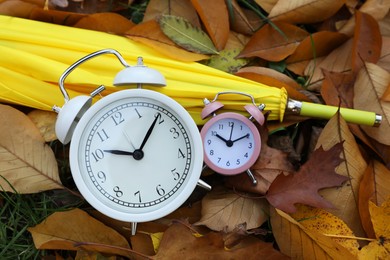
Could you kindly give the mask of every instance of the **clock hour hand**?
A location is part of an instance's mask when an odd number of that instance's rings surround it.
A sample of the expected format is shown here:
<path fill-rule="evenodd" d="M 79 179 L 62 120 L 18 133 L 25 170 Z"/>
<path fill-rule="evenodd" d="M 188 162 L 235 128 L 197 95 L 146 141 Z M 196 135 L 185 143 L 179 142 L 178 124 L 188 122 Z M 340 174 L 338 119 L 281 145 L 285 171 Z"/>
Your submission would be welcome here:
<path fill-rule="evenodd" d="M 104 150 L 104 152 L 111 153 L 117 155 L 133 155 L 133 152 L 124 151 L 120 150 Z"/>
<path fill-rule="evenodd" d="M 233 143 L 240 140 L 245 138 L 249 138 L 249 133 L 247 133 L 247 134 L 236 139 L 232 141 Z"/>
<path fill-rule="evenodd" d="M 220 139 L 225 142 L 226 146 L 231 147 L 232 147 L 234 142 L 230 140 L 227 140 L 218 134 L 216 134 L 216 137 Z"/>

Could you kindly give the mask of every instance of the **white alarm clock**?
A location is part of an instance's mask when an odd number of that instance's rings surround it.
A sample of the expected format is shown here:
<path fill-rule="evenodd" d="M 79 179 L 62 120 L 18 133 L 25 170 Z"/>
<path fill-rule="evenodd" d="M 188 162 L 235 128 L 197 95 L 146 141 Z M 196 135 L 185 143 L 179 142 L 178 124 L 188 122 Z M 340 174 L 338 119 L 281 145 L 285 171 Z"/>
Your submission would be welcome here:
<path fill-rule="evenodd" d="M 176 210 L 188 199 L 198 183 L 210 188 L 203 182 L 199 180 L 203 164 L 203 154 L 202 141 L 197 126 L 188 112 L 177 102 L 171 98 L 158 92 L 139 88 L 142 83 L 165 85 L 165 80 L 159 72 L 144 66 L 140 57 L 137 66 L 131 67 L 125 62 L 119 53 L 111 49 L 105 49 L 91 54 L 81 59 L 66 70 L 60 80 L 60 87 L 66 102 L 62 109 L 53 107 L 59 113 L 56 125 L 56 132 L 60 141 L 66 143 L 70 141 L 70 165 L 73 178 L 80 192 L 95 209 L 112 218 L 133 223 L 133 235 L 136 229 L 136 223 L 158 219 Z M 117 74 L 113 85 L 138 84 L 138 89 L 121 90 L 108 95 L 91 105 L 91 97 L 80 96 L 70 100 L 63 85 L 64 79 L 76 66 L 93 57 L 105 53 L 115 54 L 126 68 Z M 100 87 L 91 96 L 101 92 L 104 87 Z"/>

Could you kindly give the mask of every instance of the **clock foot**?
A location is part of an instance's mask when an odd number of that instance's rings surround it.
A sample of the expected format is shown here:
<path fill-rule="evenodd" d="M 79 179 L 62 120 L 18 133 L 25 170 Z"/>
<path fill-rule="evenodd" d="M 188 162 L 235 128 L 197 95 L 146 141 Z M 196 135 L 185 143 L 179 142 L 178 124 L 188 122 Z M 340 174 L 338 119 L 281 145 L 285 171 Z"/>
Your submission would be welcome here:
<path fill-rule="evenodd" d="M 207 190 L 210 191 L 212 188 L 209 184 L 200 179 L 199 179 L 197 184 L 198 186 Z"/>
<path fill-rule="evenodd" d="M 257 181 L 255 177 L 252 172 L 248 169 L 247 172 L 246 170 L 248 176 L 251 180 L 252 181 L 252 185 L 255 186 L 257 185 Z"/>
<path fill-rule="evenodd" d="M 131 225 L 131 234 L 132 236 L 136 234 L 137 224 L 137 222 L 132 222 Z"/>

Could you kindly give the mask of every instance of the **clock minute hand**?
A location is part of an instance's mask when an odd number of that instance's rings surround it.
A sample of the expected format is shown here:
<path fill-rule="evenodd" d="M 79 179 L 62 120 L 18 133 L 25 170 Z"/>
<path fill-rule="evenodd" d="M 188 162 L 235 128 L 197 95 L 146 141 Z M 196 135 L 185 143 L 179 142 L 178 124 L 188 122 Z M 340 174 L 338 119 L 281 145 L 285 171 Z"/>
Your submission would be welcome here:
<path fill-rule="evenodd" d="M 133 155 L 133 152 L 124 151 L 120 150 L 104 150 L 104 152 L 111 153 L 117 155 Z"/>
<path fill-rule="evenodd" d="M 161 115 L 159 112 L 155 117 L 155 118 L 148 130 L 145 136 L 139 149 L 137 149 L 142 151 L 143 148 L 150 136 L 154 128 L 157 121 Z"/>
<path fill-rule="evenodd" d="M 236 139 L 232 141 L 233 143 L 240 140 L 245 138 L 249 138 L 249 133 L 247 133 L 247 134 Z"/>

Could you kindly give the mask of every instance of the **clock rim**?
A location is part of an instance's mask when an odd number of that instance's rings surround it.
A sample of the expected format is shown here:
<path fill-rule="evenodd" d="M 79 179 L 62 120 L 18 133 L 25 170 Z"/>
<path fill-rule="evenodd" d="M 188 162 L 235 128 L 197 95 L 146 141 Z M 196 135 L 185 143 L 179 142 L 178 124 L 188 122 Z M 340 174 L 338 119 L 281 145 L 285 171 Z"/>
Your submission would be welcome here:
<path fill-rule="evenodd" d="M 176 101 L 168 96 L 155 91 L 144 89 L 128 89 L 118 91 L 110 94 L 102 98 L 89 108 L 83 115 L 75 128 L 70 144 L 69 157 L 70 165 L 72 176 L 78 189 L 89 204 L 102 213 L 114 219 L 131 222 L 143 222 L 155 220 L 165 216 L 169 214 L 181 206 L 191 195 L 197 184 L 201 174 L 203 166 L 203 143 L 197 126 L 187 110 Z M 85 183 L 81 175 L 80 166 L 78 162 L 80 141 L 85 127 L 96 113 L 111 103 L 124 98 L 146 98 L 157 101 L 170 109 L 176 113 L 181 123 L 186 126 L 188 134 L 192 140 L 192 152 L 193 160 L 192 171 L 188 171 L 188 181 L 177 196 L 167 204 L 161 208 L 148 212 L 132 213 L 120 211 L 108 206 L 97 198 L 93 194 Z"/>
<path fill-rule="evenodd" d="M 201 130 L 201 134 L 203 149 L 203 155 L 206 165 L 216 172 L 223 175 L 236 175 L 244 172 L 250 168 L 257 160 L 260 154 L 261 148 L 261 137 L 259 132 L 257 128 L 253 122 L 246 117 L 240 114 L 233 112 L 224 112 L 226 113 L 219 114 L 213 117 L 208 121 L 204 125 Z M 252 155 L 250 159 L 246 163 L 241 166 L 237 168 L 231 169 L 227 169 L 217 166 L 214 162 L 210 160 L 206 153 L 205 146 L 205 140 L 206 134 L 211 127 L 217 122 L 222 119 L 227 119 L 225 118 L 230 118 L 238 120 L 243 122 L 252 131 L 254 139 L 255 144 L 254 145 L 254 150 Z"/>

